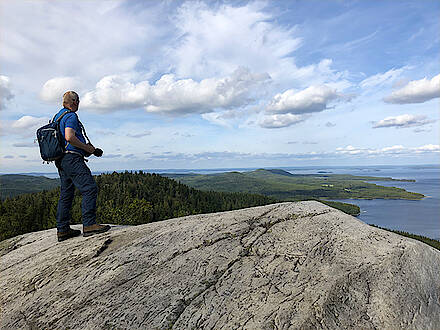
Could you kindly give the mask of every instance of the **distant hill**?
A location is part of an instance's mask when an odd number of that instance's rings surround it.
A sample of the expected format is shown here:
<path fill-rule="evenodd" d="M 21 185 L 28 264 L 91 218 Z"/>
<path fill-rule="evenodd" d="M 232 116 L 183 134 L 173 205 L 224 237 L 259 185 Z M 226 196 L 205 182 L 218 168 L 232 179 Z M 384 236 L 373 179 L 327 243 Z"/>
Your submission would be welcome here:
<path fill-rule="evenodd" d="M 7 174 L 5 175 L 0 175 L 0 198 L 3 199 L 20 195 L 26 193 L 32 193 L 47 190 L 52 190 L 60 185 L 60 179 L 52 179 L 42 176 L 36 176 L 13 174 Z"/>
<path fill-rule="evenodd" d="M 289 177 L 295 176 L 295 175 L 291 173 L 281 169 L 257 169 L 259 170 L 255 171 L 256 173 L 263 174 L 263 175 L 268 172 L 274 174 L 282 175 L 287 176 L 291 176 Z"/>
<path fill-rule="evenodd" d="M 257 193 L 283 200 L 295 201 L 311 199 L 348 199 L 352 198 L 361 199 L 407 199 L 414 200 L 421 199 L 425 195 L 409 192 L 401 188 L 380 186 L 367 181 L 412 181 L 410 180 L 397 180 L 390 178 L 346 175 L 340 174 L 294 174 L 278 169 L 259 169 L 254 171 L 244 172 L 230 172 L 204 175 L 198 174 L 177 175 L 173 174 L 163 174 L 163 175 L 177 180 L 182 183 L 198 189 L 210 191 L 238 192 Z"/>

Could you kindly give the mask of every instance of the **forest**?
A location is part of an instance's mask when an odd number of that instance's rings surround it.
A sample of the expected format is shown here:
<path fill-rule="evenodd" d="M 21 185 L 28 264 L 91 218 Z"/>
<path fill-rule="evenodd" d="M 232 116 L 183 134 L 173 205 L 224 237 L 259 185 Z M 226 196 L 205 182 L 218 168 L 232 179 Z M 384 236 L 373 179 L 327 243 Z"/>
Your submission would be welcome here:
<path fill-rule="evenodd" d="M 14 197 L 26 193 L 30 193 L 37 192 L 45 190 L 50 190 L 60 186 L 60 182 L 59 178 L 55 179 L 51 179 L 43 176 L 23 175 L 17 174 L 6 174 L 4 175 L 0 175 L 0 199 L 2 200 L 8 197 Z"/>
<path fill-rule="evenodd" d="M 104 223 L 126 225 L 138 225 L 188 215 L 232 210 L 249 207 L 276 203 L 276 199 L 258 194 L 217 192 L 211 191 L 200 191 L 168 178 L 140 171 L 138 172 L 131 172 L 104 174 L 94 177 L 98 186 L 97 217 L 99 223 Z M 0 241 L 5 239 L 29 232 L 52 228 L 56 226 L 56 212 L 59 195 L 59 187 L 51 190 L 25 194 L 5 199 L 0 203 Z M 81 195 L 76 191 L 71 214 L 72 224 L 81 223 Z"/>

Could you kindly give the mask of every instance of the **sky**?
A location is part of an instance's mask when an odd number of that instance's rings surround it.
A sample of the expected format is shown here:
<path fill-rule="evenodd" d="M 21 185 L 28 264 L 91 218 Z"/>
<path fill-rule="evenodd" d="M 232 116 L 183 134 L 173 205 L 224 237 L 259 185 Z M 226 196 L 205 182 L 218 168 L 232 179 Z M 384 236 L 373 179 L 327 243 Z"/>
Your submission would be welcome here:
<path fill-rule="evenodd" d="M 439 130 L 440 102 L 440 0 L 410 1 L 319 1 L 315 0 L 279 1 L 48 1 L 0 0 L 0 173 L 55 172 L 54 165 L 42 164 L 35 136 L 36 129 L 48 122 L 62 107 L 62 94 L 68 90 L 78 91 L 80 98 L 79 116 L 93 144 L 105 151 L 102 158 L 91 157 L 88 166 L 94 171 L 149 169 L 175 169 L 365 165 L 440 164 Z"/>

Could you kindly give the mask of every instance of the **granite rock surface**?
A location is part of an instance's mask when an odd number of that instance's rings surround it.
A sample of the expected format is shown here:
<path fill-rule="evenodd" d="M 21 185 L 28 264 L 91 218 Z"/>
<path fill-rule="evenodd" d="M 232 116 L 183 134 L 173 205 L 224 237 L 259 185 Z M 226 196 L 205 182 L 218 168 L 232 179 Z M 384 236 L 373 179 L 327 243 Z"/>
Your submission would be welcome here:
<path fill-rule="evenodd" d="M 0 243 L 0 329 L 200 329 L 440 329 L 440 252 L 423 243 L 369 226 L 355 218 L 317 202 L 282 203 L 228 212 L 191 216 L 133 227 L 114 227 L 111 231 L 91 237 L 77 237 L 58 243 L 55 229 L 26 234 Z"/>

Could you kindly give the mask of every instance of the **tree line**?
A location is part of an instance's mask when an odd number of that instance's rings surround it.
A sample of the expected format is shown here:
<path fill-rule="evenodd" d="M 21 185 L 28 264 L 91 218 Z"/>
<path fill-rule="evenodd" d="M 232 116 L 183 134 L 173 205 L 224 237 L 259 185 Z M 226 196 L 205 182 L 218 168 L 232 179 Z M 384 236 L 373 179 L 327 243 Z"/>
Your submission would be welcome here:
<path fill-rule="evenodd" d="M 104 174 L 95 177 L 98 188 L 97 213 L 97 222 L 104 223 L 126 225 L 135 225 L 148 223 L 186 215 L 224 211 L 269 204 L 277 202 L 276 199 L 257 194 L 202 191 L 192 188 L 168 178 L 155 174 L 140 172 L 131 172 Z M 56 213 L 59 196 L 60 188 L 35 193 L 25 194 L 11 198 L 7 198 L 0 202 L 0 241 L 20 234 L 52 228 L 56 226 Z M 81 196 L 76 190 L 71 212 L 71 224 L 81 224 Z"/>

